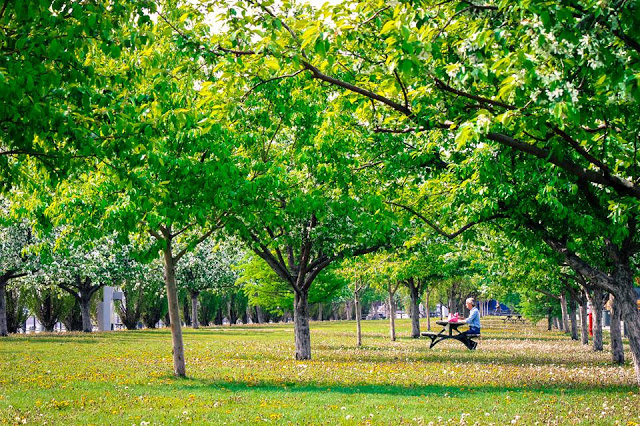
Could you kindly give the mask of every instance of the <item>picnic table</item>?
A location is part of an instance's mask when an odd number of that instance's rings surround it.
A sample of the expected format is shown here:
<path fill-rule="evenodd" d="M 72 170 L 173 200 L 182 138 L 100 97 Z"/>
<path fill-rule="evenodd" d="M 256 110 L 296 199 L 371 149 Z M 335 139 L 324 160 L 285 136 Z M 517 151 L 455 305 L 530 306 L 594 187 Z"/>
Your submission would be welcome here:
<path fill-rule="evenodd" d="M 465 345 L 470 350 L 474 350 L 478 343 L 472 339 L 481 336 L 478 334 L 464 334 L 457 329 L 461 326 L 467 325 L 466 322 L 460 321 L 451 322 L 444 320 L 439 320 L 435 323 L 444 327 L 439 333 L 427 332 L 421 333 L 422 335 L 431 339 L 431 343 L 429 348 L 431 348 L 441 341 L 449 339 L 454 339 L 459 341 Z"/>
<path fill-rule="evenodd" d="M 519 314 L 514 314 L 512 315 L 507 315 L 503 320 L 504 323 L 510 322 L 515 323 L 519 322 L 523 324 L 525 323 L 525 319 Z"/>

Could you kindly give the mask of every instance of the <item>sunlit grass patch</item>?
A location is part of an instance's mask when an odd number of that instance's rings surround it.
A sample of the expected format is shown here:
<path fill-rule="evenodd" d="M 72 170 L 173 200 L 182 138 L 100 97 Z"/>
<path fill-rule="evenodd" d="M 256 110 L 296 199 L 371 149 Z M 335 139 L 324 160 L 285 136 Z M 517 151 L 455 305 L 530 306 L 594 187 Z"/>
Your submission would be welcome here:
<path fill-rule="evenodd" d="M 521 424 L 578 423 L 589 424 L 640 423 L 640 402 L 632 367 L 611 365 L 608 352 L 597 353 L 557 332 L 546 332 L 533 327 L 485 329 L 478 351 L 469 351 L 457 341 L 443 342 L 429 350 L 426 340 L 409 338 L 409 321 L 398 321 L 399 340 L 390 342 L 386 321 L 363 322 L 363 347 L 355 347 L 355 325 L 351 322 L 312 323 L 312 361 L 294 361 L 292 325 L 217 327 L 185 331 L 188 379 L 172 377 L 171 340 L 168 330 L 102 333 L 97 334 L 16 336 L 0 340 L 0 424 L 146 424 L 209 423 L 279 423 L 327 424 L 339 423 L 406 424 L 438 423 Z"/>

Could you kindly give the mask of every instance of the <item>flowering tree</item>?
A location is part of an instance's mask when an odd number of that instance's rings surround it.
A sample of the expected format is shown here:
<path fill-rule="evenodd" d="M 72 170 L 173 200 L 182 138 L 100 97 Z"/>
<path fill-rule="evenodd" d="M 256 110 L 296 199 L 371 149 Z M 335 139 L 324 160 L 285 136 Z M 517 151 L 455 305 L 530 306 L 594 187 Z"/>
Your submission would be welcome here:
<path fill-rule="evenodd" d="M 6 336 L 8 333 L 7 316 L 7 298 L 6 293 L 8 283 L 12 280 L 29 275 L 36 267 L 34 257 L 29 255 L 26 251 L 33 242 L 30 226 L 25 222 L 12 216 L 10 212 L 10 204 L 8 200 L 4 198 L 0 198 L 0 336 Z"/>
<path fill-rule="evenodd" d="M 235 283 L 242 272 L 238 267 L 246 252 L 239 243 L 233 239 L 228 239 L 223 242 L 219 242 L 213 237 L 201 243 L 194 251 L 187 254 L 177 271 L 177 278 L 182 287 L 188 291 L 191 301 L 191 319 L 193 328 L 198 328 L 198 297 L 202 291 L 209 290 L 216 292 L 222 292 L 230 288 L 235 288 Z"/>

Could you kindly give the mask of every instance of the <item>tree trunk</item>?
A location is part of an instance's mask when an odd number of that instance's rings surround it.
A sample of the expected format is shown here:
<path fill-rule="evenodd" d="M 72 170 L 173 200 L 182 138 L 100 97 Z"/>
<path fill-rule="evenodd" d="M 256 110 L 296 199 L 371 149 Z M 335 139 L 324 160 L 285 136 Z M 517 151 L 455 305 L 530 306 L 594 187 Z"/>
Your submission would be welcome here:
<path fill-rule="evenodd" d="M 236 324 L 238 319 L 238 315 L 235 306 L 235 302 L 234 304 L 235 299 L 233 294 L 230 294 L 228 304 L 227 302 L 228 311 L 229 325 L 234 325 Z"/>
<path fill-rule="evenodd" d="M 602 289 L 594 289 L 592 293 L 591 300 L 592 309 L 593 327 L 593 351 L 603 351 L 602 319 L 603 301 L 604 295 Z"/>
<path fill-rule="evenodd" d="M 584 296 L 580 305 L 581 334 L 581 340 L 582 344 L 587 345 L 589 337 L 588 324 L 588 318 L 586 298 Z"/>
<path fill-rule="evenodd" d="M 345 304 L 345 308 L 346 320 L 349 321 L 352 319 L 352 302 L 350 301 L 346 301 Z"/>
<path fill-rule="evenodd" d="M 424 307 L 425 305 L 425 310 L 427 321 L 427 330 L 431 332 L 430 314 L 430 310 L 429 306 L 430 302 L 430 290 L 426 292 L 425 302 Z"/>
<path fill-rule="evenodd" d="M 263 312 L 260 306 L 257 306 L 255 307 L 256 311 L 257 322 L 261 324 L 265 322 Z"/>
<path fill-rule="evenodd" d="M 563 331 L 568 334 L 570 330 L 569 326 L 568 313 L 566 296 L 564 292 L 560 292 L 560 300 L 562 316 L 562 321 Z"/>
<path fill-rule="evenodd" d="M 303 290 L 299 292 L 295 290 L 294 295 L 294 324 L 295 346 L 295 356 L 297 360 L 307 360 L 311 359 L 311 344 L 309 322 L 308 295 L 308 291 Z"/>
<path fill-rule="evenodd" d="M 551 331 L 552 329 L 552 309 L 550 308 L 548 308 L 547 316 L 548 324 L 548 331 Z"/>
<path fill-rule="evenodd" d="M 611 316 L 610 327 L 611 348 L 612 360 L 613 363 L 624 364 L 624 353 L 621 330 L 621 312 L 613 294 L 610 294 L 609 298 L 611 310 L 610 311 Z"/>
<path fill-rule="evenodd" d="M 222 306 L 218 306 L 216 310 L 216 314 L 214 318 L 214 324 L 217 325 L 222 325 L 223 323 L 223 319 Z"/>
<path fill-rule="evenodd" d="M 171 247 L 171 240 L 165 240 L 167 245 L 164 251 L 164 276 L 168 302 L 168 315 L 169 313 L 173 350 L 173 362 L 175 375 L 182 377 L 186 376 L 186 369 L 182 331 L 181 327 L 180 312 L 175 275 L 175 264 Z"/>
<path fill-rule="evenodd" d="M 190 292 L 191 300 L 191 306 L 192 310 L 191 317 L 191 321 L 193 329 L 198 329 L 199 327 L 198 316 L 198 300 L 199 292 L 197 291 L 192 291 Z"/>
<path fill-rule="evenodd" d="M 68 332 L 69 331 L 83 331 L 82 313 L 79 300 L 74 297 L 74 304 L 66 316 L 62 320 Z"/>
<path fill-rule="evenodd" d="M 626 330 L 632 355 L 632 360 L 638 384 L 640 385 L 640 315 L 637 308 L 637 297 L 633 287 L 633 277 L 630 275 L 629 285 L 622 289 L 616 297 L 621 316 L 624 322 L 625 330 Z"/>
<path fill-rule="evenodd" d="M 82 331 L 85 332 L 89 332 L 89 333 L 93 331 L 93 327 L 91 322 L 90 311 L 90 304 L 91 296 L 82 295 L 79 299 L 81 311 L 82 319 Z"/>
<path fill-rule="evenodd" d="M 412 338 L 420 338 L 420 330 L 419 299 L 419 291 L 417 287 L 411 284 L 409 287 L 410 292 L 411 304 L 411 308 Z"/>
<path fill-rule="evenodd" d="M 637 296 L 634 287 L 634 278 L 630 266 L 628 265 L 617 265 L 614 275 L 618 289 L 618 294 L 615 294 L 615 304 L 619 310 L 622 319 L 628 336 L 637 383 L 640 385 L 640 315 L 637 306 Z"/>
<path fill-rule="evenodd" d="M 361 331 L 361 315 L 362 317 L 361 306 L 358 291 L 357 291 L 353 293 L 355 297 L 354 296 L 355 313 L 357 333 L 357 343 L 356 341 L 357 346 L 361 346 L 362 344 Z"/>
<path fill-rule="evenodd" d="M 317 315 L 318 321 L 323 321 L 323 305 L 324 304 L 320 303 L 318 305 L 318 317 Z"/>
<path fill-rule="evenodd" d="M 0 336 L 8 336 L 7 315 L 6 290 L 7 281 L 3 279 L 0 279 Z"/>
<path fill-rule="evenodd" d="M 576 314 L 577 304 L 574 298 L 570 294 L 569 299 L 569 317 L 571 325 L 571 339 L 578 341 L 577 322 Z"/>
<path fill-rule="evenodd" d="M 394 292 L 393 294 L 389 289 L 389 296 L 388 300 L 389 310 L 390 332 L 390 335 L 391 341 L 396 341 L 395 318 L 396 314 L 395 309 Z"/>

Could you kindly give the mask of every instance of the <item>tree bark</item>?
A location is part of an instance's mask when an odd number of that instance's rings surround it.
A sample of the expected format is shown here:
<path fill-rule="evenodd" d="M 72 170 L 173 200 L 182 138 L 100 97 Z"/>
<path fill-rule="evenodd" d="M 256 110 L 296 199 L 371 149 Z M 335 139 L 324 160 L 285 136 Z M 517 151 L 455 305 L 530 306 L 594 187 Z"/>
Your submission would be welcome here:
<path fill-rule="evenodd" d="M 610 327 L 611 348 L 612 360 L 613 363 L 624 364 L 624 353 L 621 329 L 621 312 L 613 294 L 610 294 L 609 298 L 610 312 L 611 316 Z"/>
<path fill-rule="evenodd" d="M 311 345 L 309 321 L 308 296 L 308 292 L 304 290 L 299 291 L 294 291 L 294 324 L 295 346 L 295 358 L 298 360 L 307 360 L 311 359 Z"/>
<path fill-rule="evenodd" d="M 198 300 L 199 292 L 197 291 L 192 291 L 190 292 L 191 300 L 191 306 L 192 310 L 191 319 L 193 329 L 198 329 L 199 327 L 198 314 Z"/>
<path fill-rule="evenodd" d="M 625 265 L 621 263 L 617 264 L 613 275 L 617 285 L 617 294 L 614 294 L 616 299 L 614 305 L 617 305 L 621 317 L 624 322 L 626 332 L 629 340 L 629 344 L 632 355 L 632 361 L 634 368 L 638 385 L 640 385 L 640 315 L 637 306 L 637 296 L 634 287 L 634 276 L 628 261 Z"/>
<path fill-rule="evenodd" d="M 413 277 L 408 280 L 407 287 L 409 288 L 410 292 L 411 305 L 410 309 L 411 313 L 412 335 L 413 338 L 420 338 L 420 331 L 419 298 L 419 287 L 415 285 Z"/>
<path fill-rule="evenodd" d="M 180 312 L 175 275 L 175 261 L 172 253 L 171 240 L 166 238 L 166 246 L 164 250 L 164 276 L 168 302 L 168 311 L 172 337 L 174 374 L 181 377 L 186 377 L 186 369 L 182 331 L 181 327 Z"/>
<path fill-rule="evenodd" d="M 261 324 L 265 322 L 263 312 L 260 306 L 257 306 L 255 307 L 256 311 L 257 322 Z"/>
<path fill-rule="evenodd" d="M 90 306 L 91 296 L 83 296 L 79 298 L 82 318 L 82 331 L 90 333 L 94 330 L 91 321 L 90 310 Z"/>
<path fill-rule="evenodd" d="M 604 295 L 602 289 L 597 288 L 592 291 L 591 297 L 592 313 L 593 325 L 592 323 L 593 339 L 593 351 L 603 351 L 602 317 L 603 301 Z"/>
<path fill-rule="evenodd" d="M 569 299 L 569 316 L 571 327 L 571 339 L 577 341 L 578 339 L 577 323 L 576 312 L 577 308 L 577 304 L 574 298 L 570 294 Z"/>
<path fill-rule="evenodd" d="M 355 313 L 357 333 L 357 343 L 356 341 L 357 346 L 361 346 L 362 344 L 361 329 L 361 304 L 359 298 L 359 292 L 357 291 L 355 292 L 354 293 L 354 297 Z"/>
<path fill-rule="evenodd" d="M 6 290 L 7 280 L 0 278 L 0 336 L 8 336 L 7 315 Z"/>
<path fill-rule="evenodd" d="M 430 305 L 430 295 L 431 291 L 427 291 L 426 293 L 424 307 L 425 305 L 425 310 L 427 321 L 427 330 L 431 332 L 430 312 L 429 303 Z"/>
<path fill-rule="evenodd" d="M 389 309 L 390 332 L 390 337 L 391 341 L 396 341 L 395 318 L 396 313 L 395 308 L 394 293 L 391 292 L 391 285 L 389 285 L 388 301 Z"/>
<path fill-rule="evenodd" d="M 222 325 L 223 323 L 223 319 L 222 306 L 218 306 L 216 310 L 216 314 L 214 318 L 214 324 L 217 325 Z"/>
<path fill-rule="evenodd" d="M 228 317 L 230 325 L 235 325 L 237 322 L 238 318 L 238 314 L 235 305 L 235 299 L 233 293 L 229 295 L 229 299 L 227 304 L 228 310 Z"/>
<path fill-rule="evenodd" d="M 638 384 L 640 385 L 640 315 L 637 308 L 637 297 L 633 285 L 633 277 L 629 270 L 628 285 L 620 291 L 616 297 L 620 311 L 621 316 L 623 320 L 627 334 L 632 355 L 632 360 Z"/>
<path fill-rule="evenodd" d="M 323 305 L 324 304 L 320 303 L 318 305 L 318 317 L 317 315 L 318 321 L 323 321 Z"/>
<path fill-rule="evenodd" d="M 349 321 L 352 319 L 352 302 L 349 300 L 345 302 L 345 308 L 346 320 Z"/>
<path fill-rule="evenodd" d="M 562 316 L 562 321 L 563 331 L 567 333 L 571 331 L 570 330 L 568 318 L 568 313 L 566 296 L 564 292 L 560 292 L 560 300 Z"/>
<path fill-rule="evenodd" d="M 588 321 L 588 315 L 587 308 L 586 297 L 583 297 L 580 306 L 581 333 L 581 340 L 582 344 L 586 345 L 589 343 L 588 338 L 589 340 Z M 582 292 L 585 293 L 587 292 Z"/>

